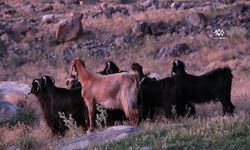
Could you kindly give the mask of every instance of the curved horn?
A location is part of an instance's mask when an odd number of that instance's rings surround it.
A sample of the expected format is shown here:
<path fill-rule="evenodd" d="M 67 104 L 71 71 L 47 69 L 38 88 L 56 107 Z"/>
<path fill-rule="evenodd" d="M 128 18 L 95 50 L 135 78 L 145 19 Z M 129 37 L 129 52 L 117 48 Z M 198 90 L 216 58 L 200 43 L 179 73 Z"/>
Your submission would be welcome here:
<path fill-rule="evenodd" d="M 55 79 L 51 76 L 49 76 L 51 79 L 53 83 L 54 85 L 55 83 Z"/>
<path fill-rule="evenodd" d="M 45 76 L 40 77 L 44 80 L 44 85 L 48 84 L 47 83 L 47 80 Z"/>
<path fill-rule="evenodd" d="M 37 90 L 32 92 L 32 89 L 34 89 L 32 85 L 31 91 L 27 94 L 29 95 L 33 93 L 35 94 L 39 91 L 40 87 L 40 81 L 39 83 L 38 79 L 34 79 L 32 83 L 33 85 L 33 83 L 37 83 L 38 87 L 39 88 L 35 89 Z"/>
<path fill-rule="evenodd" d="M 110 62 L 107 63 L 108 67 L 107 65 L 107 70 L 111 69 L 110 68 Z"/>
<path fill-rule="evenodd" d="M 176 65 L 177 67 L 178 65 L 178 60 L 175 60 L 174 62 Z"/>

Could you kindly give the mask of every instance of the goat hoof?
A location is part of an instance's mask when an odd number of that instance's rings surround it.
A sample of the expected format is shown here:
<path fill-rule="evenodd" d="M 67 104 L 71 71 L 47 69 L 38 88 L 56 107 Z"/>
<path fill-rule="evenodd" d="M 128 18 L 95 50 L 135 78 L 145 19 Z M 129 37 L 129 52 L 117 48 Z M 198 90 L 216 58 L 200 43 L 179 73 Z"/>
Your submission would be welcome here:
<path fill-rule="evenodd" d="M 94 130 L 95 129 L 91 128 L 87 130 L 87 134 L 91 134 Z"/>

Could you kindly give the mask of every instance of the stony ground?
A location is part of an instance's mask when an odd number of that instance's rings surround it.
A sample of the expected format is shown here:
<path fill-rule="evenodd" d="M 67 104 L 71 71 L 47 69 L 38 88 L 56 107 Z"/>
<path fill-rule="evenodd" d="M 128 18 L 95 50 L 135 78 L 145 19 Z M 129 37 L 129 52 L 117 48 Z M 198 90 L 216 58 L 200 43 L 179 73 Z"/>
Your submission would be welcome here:
<path fill-rule="evenodd" d="M 159 125 L 163 134 L 177 135 L 183 131 L 198 133 L 192 135 L 186 134 L 188 140 L 182 139 L 178 146 L 178 141 L 173 138 L 161 140 L 177 148 L 181 145 L 184 149 L 186 144 L 195 136 L 198 140 L 203 132 L 211 132 L 212 128 L 202 128 L 204 124 L 209 124 L 211 120 L 216 120 L 224 125 L 217 127 L 228 131 L 227 123 L 236 128 L 241 127 L 245 129 L 236 131 L 247 133 L 243 137 L 243 139 L 249 138 L 249 131 L 247 126 L 237 126 L 234 122 L 241 121 L 245 124 L 249 123 L 250 104 L 249 100 L 250 50 L 250 2 L 246 0 L 178 0 L 174 1 L 168 0 L 133 0 L 113 0 L 97 2 L 86 0 L 82 4 L 75 0 L 42 0 L 38 1 L 32 0 L 6 0 L 0 3 L 0 81 L 10 80 L 30 84 L 33 79 L 45 74 L 51 74 L 56 80 L 58 86 L 65 86 L 64 79 L 69 71 L 69 64 L 73 58 L 78 57 L 84 60 L 88 69 L 98 71 L 102 69 L 105 61 L 114 60 L 122 70 L 127 70 L 132 63 L 137 62 L 143 66 L 145 72 L 155 72 L 164 77 L 169 76 L 173 59 L 180 59 L 186 62 L 189 73 L 198 75 L 209 71 L 218 67 L 227 66 L 231 67 L 234 75 L 232 91 L 232 101 L 236 106 L 237 118 L 221 118 L 221 107 L 219 103 L 200 105 L 196 105 L 197 113 L 196 117 L 192 120 L 181 119 L 180 123 L 187 123 L 189 127 L 198 124 L 194 128 L 184 127 L 179 130 L 170 130 L 172 124 L 164 121 L 157 123 L 144 123 L 139 127 L 151 129 L 145 133 L 151 135 Z M 48 129 L 41 116 L 39 105 L 34 97 L 30 96 L 20 99 L 25 102 L 25 110 L 33 110 L 38 118 L 34 123 L 20 123 L 9 128 L 5 126 L 1 127 L 0 149 L 4 149 L 13 145 L 29 149 L 52 149 L 59 141 L 57 137 L 53 137 L 50 132 L 44 132 Z M 155 147 L 156 143 L 147 144 L 151 140 L 145 139 L 140 139 L 136 149 L 145 146 Z M 139 139 L 145 135 L 132 138 L 126 142 L 114 147 L 118 149 L 122 146 L 128 147 L 134 139 Z M 224 137 L 217 132 L 207 137 Z M 164 137 L 160 135 L 151 139 L 158 140 Z M 33 115 L 33 111 L 27 111 L 26 116 Z M 68 138 L 72 136 L 69 132 Z M 206 147 L 213 149 L 217 147 Z"/>

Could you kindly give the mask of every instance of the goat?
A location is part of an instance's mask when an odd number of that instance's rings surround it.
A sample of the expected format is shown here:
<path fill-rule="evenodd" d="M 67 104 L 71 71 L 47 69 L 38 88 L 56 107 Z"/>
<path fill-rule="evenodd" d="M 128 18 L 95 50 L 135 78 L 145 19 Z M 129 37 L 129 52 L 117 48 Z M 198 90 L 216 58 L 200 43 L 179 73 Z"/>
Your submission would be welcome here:
<path fill-rule="evenodd" d="M 88 131 L 89 132 L 93 131 L 93 122 L 95 102 L 96 103 L 100 104 L 106 108 L 113 109 L 122 109 L 127 117 L 131 123 L 135 121 L 139 124 L 139 116 L 138 101 L 139 83 L 138 78 L 136 74 L 128 73 L 120 73 L 102 76 L 102 75 L 92 72 L 88 71 L 85 66 L 84 62 L 78 58 L 75 58 L 72 62 L 70 69 L 70 75 L 72 75 L 74 68 L 77 73 L 82 86 L 83 87 L 81 93 L 86 105 L 88 109 L 90 124 Z"/>
<path fill-rule="evenodd" d="M 119 109 L 106 109 L 107 115 L 107 125 L 109 126 L 113 125 L 118 121 L 122 123 L 125 119 L 126 118 L 123 112 Z M 77 88 L 81 88 L 81 86 L 80 82 L 77 77 L 78 76 L 73 75 L 69 77 L 64 78 L 66 79 L 66 82 L 67 88 L 72 89 Z"/>
<path fill-rule="evenodd" d="M 177 115 L 178 115 L 182 116 L 187 114 L 191 115 L 195 114 L 195 110 L 194 106 L 186 103 L 182 103 L 182 102 L 178 100 L 179 95 L 181 91 L 178 89 L 180 88 L 175 85 L 173 78 L 167 77 L 163 79 L 159 80 L 153 79 L 148 77 L 144 75 L 142 66 L 137 63 L 133 63 L 131 66 L 131 70 L 132 70 L 138 73 L 140 81 L 140 87 L 141 87 L 140 91 L 142 96 L 143 110 L 142 114 L 144 120 L 148 114 L 150 115 L 150 119 L 153 119 L 155 111 L 155 107 L 160 107 L 164 108 L 166 117 L 171 117 L 173 116 L 172 107 L 174 107 L 175 105 Z M 189 113 L 186 108 L 186 106 L 190 108 Z"/>
<path fill-rule="evenodd" d="M 231 88 L 233 76 L 229 67 L 219 68 L 199 76 L 192 75 L 187 73 L 185 70 L 185 63 L 180 60 L 174 60 L 173 63 L 171 75 L 175 78 L 176 84 L 181 87 L 182 92 L 183 90 L 182 100 L 184 100 L 188 103 L 202 103 L 209 102 L 212 100 L 216 101 L 220 101 L 223 107 L 223 116 L 227 113 L 232 114 L 234 111 L 235 106 L 232 104 L 231 99 Z"/>
<path fill-rule="evenodd" d="M 81 88 L 77 88 L 72 90 L 65 89 L 63 88 L 59 88 L 54 85 L 54 79 L 48 76 L 44 76 L 40 78 L 42 79 L 34 79 L 32 83 L 31 93 L 35 95 L 37 97 L 43 111 L 44 117 L 47 124 L 50 128 L 53 134 L 61 135 L 64 136 L 67 129 L 67 127 L 65 126 L 63 121 L 59 116 L 58 112 L 64 112 L 66 116 L 72 115 L 72 117 L 76 122 L 78 126 L 80 125 L 84 128 L 86 128 L 86 123 L 85 119 L 87 115 L 86 107 L 83 102 L 80 91 L 81 91 Z"/>
<path fill-rule="evenodd" d="M 127 71 L 124 71 L 120 70 L 116 64 L 112 61 L 109 61 L 105 63 L 105 69 L 104 67 L 103 71 L 98 72 L 103 75 L 105 75 L 117 73 L 125 72 Z"/>

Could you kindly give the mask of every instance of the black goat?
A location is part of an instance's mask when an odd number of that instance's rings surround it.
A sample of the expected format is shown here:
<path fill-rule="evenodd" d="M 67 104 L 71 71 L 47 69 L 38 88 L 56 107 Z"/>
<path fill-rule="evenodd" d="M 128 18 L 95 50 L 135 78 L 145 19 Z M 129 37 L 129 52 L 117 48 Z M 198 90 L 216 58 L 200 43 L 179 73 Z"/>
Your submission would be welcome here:
<path fill-rule="evenodd" d="M 177 115 L 183 116 L 188 114 L 191 115 L 195 114 L 195 109 L 193 105 L 186 103 L 182 103 L 179 99 L 180 92 L 179 87 L 176 86 L 174 81 L 173 78 L 167 77 L 163 79 L 159 80 L 153 79 L 148 77 L 143 74 L 143 70 L 142 66 L 137 63 L 135 63 L 131 65 L 131 70 L 132 70 L 138 73 L 140 80 L 140 87 L 141 85 L 140 93 L 142 97 L 143 109 L 143 119 L 147 119 L 146 118 L 148 114 L 150 115 L 150 119 L 153 119 L 155 111 L 155 107 L 160 107 L 164 109 L 165 111 L 166 117 L 173 117 L 173 107 L 175 107 Z M 190 110 L 186 109 L 190 107 Z"/>
<path fill-rule="evenodd" d="M 230 113 L 231 115 L 234 111 L 235 106 L 232 104 L 231 99 L 231 90 L 232 80 L 233 76 L 231 72 L 231 69 L 227 67 L 222 68 L 218 68 L 214 70 L 199 76 L 197 76 L 186 73 L 185 68 L 185 63 L 180 60 L 175 60 L 174 62 L 173 60 L 173 65 L 171 75 L 175 78 L 176 84 L 180 87 L 183 92 L 181 96 L 182 96 L 182 100 L 183 100 L 188 103 L 200 103 L 209 102 L 212 100 L 216 101 L 220 101 L 223 107 L 223 114 Z"/>
<path fill-rule="evenodd" d="M 104 67 L 103 71 L 98 72 L 103 75 L 113 74 L 116 73 L 124 72 L 126 71 L 121 71 L 116 64 L 112 61 L 109 61 L 105 63 L 105 69 Z"/>
<path fill-rule="evenodd" d="M 126 118 L 125 115 L 122 110 L 117 109 L 113 110 L 109 109 L 106 109 L 107 115 L 107 125 L 109 126 L 114 125 L 116 121 L 123 122 L 125 119 Z M 100 74 L 104 75 L 113 74 L 123 72 L 125 71 L 120 71 L 120 70 L 117 66 L 113 61 L 109 61 L 105 63 L 105 67 L 104 70 L 99 72 Z M 72 89 L 81 87 L 81 85 L 77 77 L 78 76 L 73 75 L 69 77 L 64 78 L 66 79 L 66 82 L 67 88 Z"/>
<path fill-rule="evenodd" d="M 63 120 L 59 116 L 58 112 L 64 112 L 67 118 L 71 113 L 73 119 L 74 119 L 79 127 L 80 124 L 83 128 L 87 128 L 86 124 L 87 114 L 87 109 L 83 102 L 83 100 L 81 94 L 81 88 L 78 88 L 71 90 L 63 88 L 59 88 L 54 85 L 54 80 L 52 77 L 48 76 L 44 76 L 40 78 L 42 79 L 34 79 L 32 83 L 31 93 L 35 95 L 38 99 L 42 108 L 44 115 L 45 120 L 47 124 L 50 128 L 53 134 L 65 135 L 65 130 L 66 132 L 67 128 L 64 124 Z"/>

